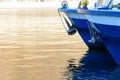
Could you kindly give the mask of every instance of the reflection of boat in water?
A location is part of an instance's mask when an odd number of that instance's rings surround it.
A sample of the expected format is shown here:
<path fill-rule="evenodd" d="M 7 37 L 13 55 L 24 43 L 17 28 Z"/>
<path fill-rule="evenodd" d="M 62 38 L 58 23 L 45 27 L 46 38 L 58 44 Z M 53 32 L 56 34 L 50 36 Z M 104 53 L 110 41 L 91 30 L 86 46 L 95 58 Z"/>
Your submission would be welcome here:
<path fill-rule="evenodd" d="M 83 40 L 90 49 L 92 47 L 97 48 L 103 47 L 101 48 L 105 47 L 104 46 L 102 41 L 98 35 L 94 33 L 90 30 L 89 26 L 91 26 L 85 16 L 87 14 L 83 13 L 81 13 L 79 12 L 78 14 L 78 9 L 81 10 L 85 10 L 86 12 L 86 9 L 79 8 L 76 8 L 72 9 L 74 8 L 69 8 L 67 7 L 67 3 L 62 7 L 64 8 L 60 8 L 59 11 L 65 13 L 64 17 L 62 14 L 63 18 L 61 19 L 65 21 L 63 22 L 66 22 L 69 27 L 68 31 L 67 29 L 68 34 L 70 34 L 70 35 L 75 33 L 75 30 L 77 30 L 80 35 L 81 36 Z M 68 23 L 71 22 L 71 25 Z M 67 20 L 66 18 L 67 16 Z M 93 36 L 95 37 L 92 37 Z"/>
<path fill-rule="evenodd" d="M 91 9 L 83 12 L 87 13 L 86 17 L 87 17 L 90 22 L 94 25 L 93 29 L 97 31 L 101 36 L 104 43 L 106 47 L 116 62 L 120 65 L 120 50 L 119 52 L 120 48 L 120 3 L 119 3 L 120 1 L 118 0 L 104 0 L 103 3 L 104 4 L 100 6 L 95 9 Z"/>
<path fill-rule="evenodd" d="M 81 58 L 80 59 L 79 63 L 77 63 L 77 60 L 73 58 L 73 59 L 68 60 L 68 66 L 66 67 L 66 71 L 68 71 L 64 73 L 68 73 L 64 76 L 68 78 L 68 79 L 65 80 L 112 80 L 110 79 L 109 79 L 112 74 L 117 66 L 116 62 L 115 62 L 112 57 L 109 53 L 102 51 L 94 50 L 90 51 L 92 50 L 88 50 L 85 55 Z M 120 79 L 115 79 L 115 80 L 119 80 Z M 120 72 L 120 69 L 119 70 Z M 113 78 L 112 79 L 114 80 Z"/>

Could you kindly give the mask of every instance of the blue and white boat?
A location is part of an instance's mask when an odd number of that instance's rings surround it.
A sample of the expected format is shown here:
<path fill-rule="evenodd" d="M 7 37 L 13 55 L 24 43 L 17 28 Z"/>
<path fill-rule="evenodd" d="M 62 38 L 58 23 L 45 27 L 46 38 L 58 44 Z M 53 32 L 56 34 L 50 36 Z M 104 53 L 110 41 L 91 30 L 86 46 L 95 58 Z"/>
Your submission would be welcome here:
<path fill-rule="evenodd" d="M 98 36 L 94 38 L 96 39 L 94 39 L 92 38 L 93 34 L 92 34 L 90 29 L 89 26 L 90 26 L 88 21 L 86 17 L 85 18 L 86 13 L 84 13 L 80 12 L 80 10 L 87 11 L 87 9 L 79 8 L 81 7 L 77 8 L 72 9 L 74 8 L 69 8 L 65 6 L 67 5 L 66 3 L 64 7 L 59 9 L 59 11 L 65 13 L 66 16 L 68 17 L 69 21 L 66 21 L 68 20 L 64 18 L 66 22 L 68 25 L 69 27 L 69 23 L 68 23 L 70 20 L 71 24 L 70 28 L 71 27 L 73 27 L 73 28 L 68 30 L 68 35 L 70 30 L 71 31 L 72 29 L 73 32 L 72 33 L 76 32 L 73 30 L 77 30 L 80 35 L 85 43 L 89 48 L 104 48 L 104 46 L 102 41 Z M 79 10 L 79 13 L 78 11 Z"/>
<path fill-rule="evenodd" d="M 88 14 L 86 15 L 87 19 L 91 22 L 89 23 L 93 24 L 92 28 L 97 32 L 100 34 L 104 44 L 112 56 L 116 62 L 120 65 L 120 0 L 104 0 L 102 4 L 102 6 L 101 4 L 98 8 L 94 9 L 90 9 L 86 11 L 83 12 Z"/>

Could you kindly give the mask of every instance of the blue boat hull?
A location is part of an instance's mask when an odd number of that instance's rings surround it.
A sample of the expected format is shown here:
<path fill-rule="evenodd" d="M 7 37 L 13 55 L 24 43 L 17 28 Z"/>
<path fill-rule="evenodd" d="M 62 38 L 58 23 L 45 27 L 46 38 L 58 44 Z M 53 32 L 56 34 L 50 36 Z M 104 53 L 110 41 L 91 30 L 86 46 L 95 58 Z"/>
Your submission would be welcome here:
<path fill-rule="evenodd" d="M 70 18 L 70 19 L 74 24 L 75 25 L 78 32 L 81 37 L 85 43 L 89 48 L 105 48 L 103 43 L 104 42 L 100 41 L 96 43 L 90 43 L 89 41 L 91 38 L 88 26 L 88 20 L 82 19 L 78 19 Z"/>
<path fill-rule="evenodd" d="M 120 65 L 120 50 L 119 52 L 120 48 L 120 12 L 119 8 L 117 11 L 117 9 L 113 10 L 114 9 L 107 10 L 109 9 L 105 10 L 100 10 L 94 9 L 92 10 L 88 10 L 87 13 L 88 14 L 87 17 L 89 21 L 93 24 L 94 24 L 93 29 L 94 29 L 100 33 L 98 34 L 100 34 L 104 44 L 114 59 L 117 63 L 118 64 Z"/>
<path fill-rule="evenodd" d="M 119 52 L 120 48 L 120 26 L 116 26 L 108 25 L 96 24 L 95 22 L 95 26 L 99 29 L 103 40 L 106 47 L 110 52 L 115 61 L 119 64 L 120 64 L 120 50 Z"/>
<path fill-rule="evenodd" d="M 60 9 L 61 12 L 64 12 L 69 19 L 73 25 L 75 25 L 76 28 L 78 32 L 82 39 L 89 48 L 98 48 L 105 49 L 103 42 L 100 40 L 99 40 L 95 43 L 90 43 L 89 40 L 91 40 L 90 32 L 89 29 L 88 20 L 86 18 L 84 13 L 78 13 L 78 10 L 77 12 L 78 9 Z"/>

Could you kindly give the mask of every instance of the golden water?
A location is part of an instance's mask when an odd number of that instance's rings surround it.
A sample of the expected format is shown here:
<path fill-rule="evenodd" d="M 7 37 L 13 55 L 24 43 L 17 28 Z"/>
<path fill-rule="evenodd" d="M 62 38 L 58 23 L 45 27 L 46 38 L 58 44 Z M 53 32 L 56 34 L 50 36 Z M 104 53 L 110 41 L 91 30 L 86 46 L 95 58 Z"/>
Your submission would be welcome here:
<path fill-rule="evenodd" d="M 88 48 L 86 46 L 81 39 L 78 34 L 77 34 L 73 36 L 68 36 L 65 31 L 62 24 L 60 19 L 57 13 L 57 9 L 0 9 L 0 79 L 5 80 L 59 80 L 63 79 L 63 74 L 68 64 L 68 60 L 72 59 L 76 59 L 76 65 L 80 59 Z"/>

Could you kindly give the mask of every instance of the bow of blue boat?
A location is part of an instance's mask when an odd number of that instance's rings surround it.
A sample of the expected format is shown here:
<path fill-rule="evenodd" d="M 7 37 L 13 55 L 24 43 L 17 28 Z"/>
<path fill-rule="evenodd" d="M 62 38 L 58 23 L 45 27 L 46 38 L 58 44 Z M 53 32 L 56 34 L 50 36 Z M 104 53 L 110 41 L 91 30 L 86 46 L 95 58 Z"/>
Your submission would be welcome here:
<path fill-rule="evenodd" d="M 92 26 L 93 29 L 97 31 L 95 32 L 99 31 L 100 34 L 104 44 L 114 59 L 117 63 L 119 66 L 120 64 L 120 50 L 119 52 L 120 48 L 120 7 L 119 9 L 120 3 L 118 3 L 117 6 L 113 7 L 109 7 L 107 8 L 103 7 L 99 7 L 95 9 L 90 9 L 86 11 L 83 11 L 87 13 L 87 15 L 86 16 L 90 23 L 94 25 L 95 26 Z M 109 0 L 111 1 L 113 0 Z"/>
<path fill-rule="evenodd" d="M 88 21 L 85 15 L 86 15 L 86 13 L 87 9 L 79 8 L 70 8 L 66 6 L 67 4 L 61 8 L 59 8 L 58 12 L 60 12 L 58 13 L 64 17 L 62 21 L 66 23 L 67 23 L 68 27 L 70 24 L 70 22 L 73 26 L 74 24 L 74 27 L 78 32 L 85 43 L 89 48 L 97 48 L 95 49 L 99 48 L 103 48 L 101 49 L 105 48 L 101 39 L 97 37 L 99 36 L 93 33 L 95 32 L 91 31 L 92 30 L 88 27 L 90 26 Z M 69 31 L 71 31 L 69 26 L 68 28 L 67 26 L 68 31 L 67 29 L 67 33 Z M 60 13 L 65 13 L 65 15 L 64 16 Z M 67 18 L 67 19 L 64 18 L 68 17 Z"/>

